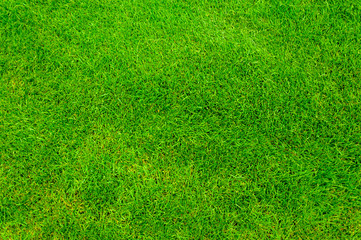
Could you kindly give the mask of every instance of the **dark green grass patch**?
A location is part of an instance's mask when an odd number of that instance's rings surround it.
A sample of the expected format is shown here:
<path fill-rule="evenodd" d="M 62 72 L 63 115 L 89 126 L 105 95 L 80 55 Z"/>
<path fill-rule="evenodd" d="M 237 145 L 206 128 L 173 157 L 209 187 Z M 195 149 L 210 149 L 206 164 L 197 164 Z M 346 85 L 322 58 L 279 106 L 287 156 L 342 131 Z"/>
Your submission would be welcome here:
<path fill-rule="evenodd" d="M 0 239 L 357 239 L 361 238 L 361 56 L 361 5 L 359 1 L 204 1 L 172 0 L 122 1 L 118 0 L 76 1 L 22 1 L 2 0 L 0 4 Z"/>

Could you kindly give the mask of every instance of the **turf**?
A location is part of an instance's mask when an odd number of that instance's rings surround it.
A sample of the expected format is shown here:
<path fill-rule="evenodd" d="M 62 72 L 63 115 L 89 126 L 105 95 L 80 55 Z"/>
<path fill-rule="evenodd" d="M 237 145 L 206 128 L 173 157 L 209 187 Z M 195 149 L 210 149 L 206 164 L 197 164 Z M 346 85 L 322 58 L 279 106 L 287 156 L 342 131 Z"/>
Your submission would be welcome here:
<path fill-rule="evenodd" d="M 0 0 L 0 239 L 361 239 L 361 3 L 357 0 L 259 0 L 192 1 L 188 0 Z"/>

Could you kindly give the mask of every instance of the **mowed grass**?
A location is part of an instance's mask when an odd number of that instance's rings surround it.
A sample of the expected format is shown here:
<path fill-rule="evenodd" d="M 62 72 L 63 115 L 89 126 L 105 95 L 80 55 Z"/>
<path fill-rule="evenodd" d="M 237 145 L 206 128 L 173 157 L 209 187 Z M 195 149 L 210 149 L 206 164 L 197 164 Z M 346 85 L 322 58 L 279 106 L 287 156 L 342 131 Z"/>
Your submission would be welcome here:
<path fill-rule="evenodd" d="M 80 0 L 0 0 L 0 239 L 361 239 L 361 2 L 356 0 L 288 0 L 272 1 L 200 0 Z"/>

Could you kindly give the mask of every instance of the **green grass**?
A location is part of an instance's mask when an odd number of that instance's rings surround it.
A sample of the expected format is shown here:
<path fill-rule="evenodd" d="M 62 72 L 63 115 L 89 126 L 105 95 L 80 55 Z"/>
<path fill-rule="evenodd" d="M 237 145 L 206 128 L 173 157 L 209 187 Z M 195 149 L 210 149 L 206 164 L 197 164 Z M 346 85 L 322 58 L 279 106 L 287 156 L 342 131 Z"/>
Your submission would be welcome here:
<path fill-rule="evenodd" d="M 361 239 L 361 3 L 357 0 L 259 0 L 191 1 L 187 0 L 0 0 L 0 239 Z"/>

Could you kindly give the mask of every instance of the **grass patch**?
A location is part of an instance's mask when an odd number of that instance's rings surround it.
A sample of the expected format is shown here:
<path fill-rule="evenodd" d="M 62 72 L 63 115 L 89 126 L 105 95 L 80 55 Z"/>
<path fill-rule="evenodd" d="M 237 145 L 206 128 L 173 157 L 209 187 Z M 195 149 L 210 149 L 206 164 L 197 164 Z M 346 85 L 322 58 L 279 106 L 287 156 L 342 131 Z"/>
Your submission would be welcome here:
<path fill-rule="evenodd" d="M 3 0 L 0 6 L 0 239 L 292 239 L 361 239 L 361 148 L 360 144 L 361 134 L 361 5 L 359 1 L 232 1 L 148 0 L 144 1 L 96 0 L 21 1 Z"/>

